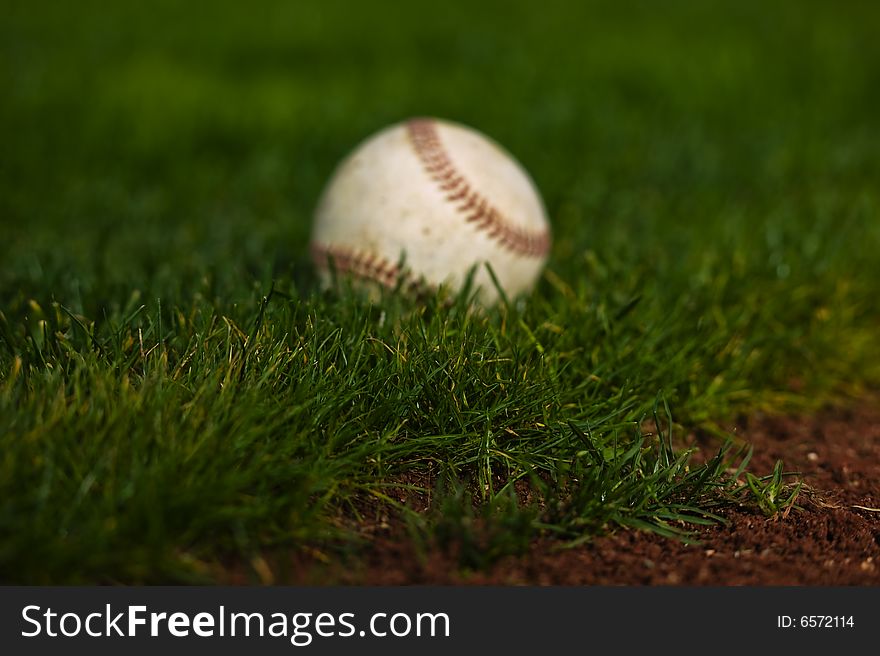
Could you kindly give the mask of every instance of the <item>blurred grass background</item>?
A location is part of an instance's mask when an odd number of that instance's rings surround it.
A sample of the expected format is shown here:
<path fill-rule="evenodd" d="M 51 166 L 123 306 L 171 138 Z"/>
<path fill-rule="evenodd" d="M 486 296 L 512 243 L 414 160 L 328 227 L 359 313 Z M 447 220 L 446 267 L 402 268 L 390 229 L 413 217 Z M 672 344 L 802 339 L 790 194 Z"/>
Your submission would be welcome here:
<path fill-rule="evenodd" d="M 706 242 L 716 257 L 731 256 L 729 234 L 748 235 L 787 272 L 786 256 L 834 248 L 832 224 L 861 222 L 868 241 L 876 238 L 874 195 L 877 179 L 878 52 L 871 27 L 877 18 L 873 4 L 670 2 L 661 7 L 642 2 L 532 3 L 369 3 L 328 2 L 190 3 L 185 9 L 172 2 L 91 4 L 4 2 L 2 27 L 2 206 L 5 289 L 30 282 L 26 294 L 46 291 L 46 269 L 61 272 L 51 291 L 73 303 L 95 283 L 123 295 L 138 286 L 150 297 L 191 291 L 206 269 L 232 284 L 265 272 L 279 272 L 303 257 L 313 205 L 333 166 L 356 142 L 382 126 L 412 115 L 438 115 L 473 125 L 499 140 L 527 165 L 545 196 L 559 236 L 554 265 L 578 270 L 584 249 L 638 251 L 642 257 L 674 259 L 690 276 Z"/>
<path fill-rule="evenodd" d="M 500 2 L 458 3 L 340 2 L 3 2 L 0 6 L 0 397 L 1 488 L 0 525 L 11 536 L 0 551 L 4 578 L 39 580 L 36 553 L 56 560 L 47 580 L 93 579 L 103 570 L 123 580 L 178 580 L 180 542 L 201 544 L 207 559 L 236 511 L 274 518 L 270 529 L 237 526 L 234 547 L 246 551 L 321 533 L 295 512 L 322 514 L 304 487 L 281 502 L 254 480 L 284 481 L 283 455 L 267 475 L 265 461 L 293 434 L 338 431 L 337 445 L 364 435 L 387 435 L 409 411 L 411 438 L 454 430 L 438 418 L 432 423 L 366 369 L 316 391 L 303 383 L 309 371 L 277 373 L 274 366 L 240 383 L 239 401 L 204 399 L 199 381 L 227 380 L 236 347 L 205 316 L 262 328 L 265 348 L 283 360 L 282 346 L 298 339 L 326 345 L 326 371 L 372 339 L 395 340 L 393 328 L 316 292 L 307 256 L 311 211 L 333 167 L 357 142 L 387 124 L 415 115 L 436 115 L 473 126 L 503 143 L 532 173 L 547 203 L 556 239 L 547 274 L 522 318 L 491 317 L 474 329 L 454 316 L 449 325 L 425 319 L 423 350 L 460 348 L 471 359 L 491 346 L 511 360 L 483 380 L 521 380 L 513 399 L 526 423 L 541 419 L 551 434 L 570 420 L 639 419 L 661 393 L 686 427 L 715 424 L 737 411 L 811 406 L 842 395 L 857 396 L 880 381 L 877 353 L 880 223 L 880 45 L 876 36 L 880 7 L 871 2 Z M 102 450 L 77 449 L 97 433 L 119 441 L 134 426 L 197 444 L 209 433 L 220 443 L 229 432 L 252 436 L 251 476 L 227 481 L 232 490 L 201 530 L 185 522 L 206 515 L 205 493 L 218 490 L 218 475 L 198 478 L 174 449 L 100 489 L 93 488 Z M 139 544 L 138 522 L 109 523 L 89 499 L 96 493 L 113 508 L 134 496 L 156 523 L 150 548 Z M 322 401 L 329 416 L 261 422 L 267 407 L 283 406 L 298 375 L 300 402 Z M 323 460 L 327 507 L 357 492 L 353 471 Z M 403 410 L 396 416 L 345 416 L 355 387 Z M 461 438 L 518 426 L 489 399 L 486 429 L 460 424 Z M 397 453 L 399 469 L 433 456 L 426 441 Z M 175 407 L 227 413 L 209 430 Z M 263 317 L 261 299 L 273 283 L 293 300 L 273 302 Z M 76 543 L 57 537 L 79 521 L 93 534 Z M 474 461 L 450 445 L 444 455 L 467 474 Z M 158 492 L 176 484 L 186 487 L 184 510 Z M 51 506 L 72 498 L 83 506 L 61 521 Z M 431 371 L 398 360 L 390 363 L 416 380 Z M 197 368 L 181 373 L 196 343 L 205 345 Z M 243 468 L 241 452 L 216 455 L 230 469 Z M 165 358 L 162 368 L 137 353 L 146 334 L 146 352 Z M 164 412 L 152 428 L 140 422 L 150 408 Z M 172 386 L 160 394 L 151 385 L 151 372 Z M 70 559 L 92 558 L 79 575 Z M 66 445 L 63 458 L 51 454 L 53 440 Z M 491 469 L 508 456 L 495 454 L 482 464 Z M 291 516 L 307 527 L 291 538 Z"/>

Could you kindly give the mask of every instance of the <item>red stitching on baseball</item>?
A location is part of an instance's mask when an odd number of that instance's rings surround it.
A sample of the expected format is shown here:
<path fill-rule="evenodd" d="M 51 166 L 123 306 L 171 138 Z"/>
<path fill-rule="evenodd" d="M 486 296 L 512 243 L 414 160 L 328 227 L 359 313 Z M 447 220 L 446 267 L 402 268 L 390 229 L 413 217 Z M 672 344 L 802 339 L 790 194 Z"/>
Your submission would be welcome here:
<path fill-rule="evenodd" d="M 440 188 L 446 191 L 450 191 L 461 185 L 464 181 L 461 176 L 457 176 L 440 185 Z"/>
<path fill-rule="evenodd" d="M 359 278 L 376 282 L 388 288 L 393 288 L 400 282 L 411 290 L 423 290 L 425 286 L 421 282 L 415 279 L 406 271 L 401 271 L 395 263 L 371 253 L 365 253 L 341 247 L 325 245 L 313 242 L 310 248 L 313 261 L 319 269 L 326 270 L 330 268 L 331 259 L 335 269 L 339 273 L 353 276 Z"/>
<path fill-rule="evenodd" d="M 453 193 L 447 196 L 447 200 L 452 201 L 458 201 L 463 199 L 466 201 L 464 205 L 458 209 L 463 211 L 471 201 L 469 197 L 471 194 L 471 190 L 469 185 L 465 183 L 460 190 Z"/>
<path fill-rule="evenodd" d="M 532 232 L 514 225 L 469 184 L 462 173 L 457 170 L 448 152 L 444 147 L 433 122 L 428 119 L 417 119 L 407 122 L 408 133 L 414 148 L 426 171 L 443 192 L 448 192 L 445 199 L 458 204 L 456 210 L 467 215 L 465 220 L 475 225 L 476 229 L 487 231 L 487 235 L 498 242 L 501 246 L 519 255 L 533 257 L 542 257 L 548 252 L 550 244 L 549 232 Z"/>

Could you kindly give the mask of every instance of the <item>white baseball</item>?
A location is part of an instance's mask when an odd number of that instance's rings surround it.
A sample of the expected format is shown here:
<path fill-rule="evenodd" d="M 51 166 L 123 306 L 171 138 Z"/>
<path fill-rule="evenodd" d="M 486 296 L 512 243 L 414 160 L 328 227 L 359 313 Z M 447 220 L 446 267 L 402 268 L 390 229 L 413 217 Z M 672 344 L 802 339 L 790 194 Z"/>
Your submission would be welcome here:
<path fill-rule="evenodd" d="M 335 271 L 391 287 L 398 285 L 460 288 L 472 267 L 481 302 L 492 304 L 499 296 L 484 263 L 489 263 L 506 295 L 513 297 L 531 289 L 545 264 L 551 239 L 544 205 L 527 171 L 496 143 L 478 132 L 459 124 L 433 119 L 414 119 L 386 128 L 363 142 L 339 166 L 324 191 L 316 211 L 312 241 L 312 257 L 325 282 L 329 279 L 330 260 Z"/>

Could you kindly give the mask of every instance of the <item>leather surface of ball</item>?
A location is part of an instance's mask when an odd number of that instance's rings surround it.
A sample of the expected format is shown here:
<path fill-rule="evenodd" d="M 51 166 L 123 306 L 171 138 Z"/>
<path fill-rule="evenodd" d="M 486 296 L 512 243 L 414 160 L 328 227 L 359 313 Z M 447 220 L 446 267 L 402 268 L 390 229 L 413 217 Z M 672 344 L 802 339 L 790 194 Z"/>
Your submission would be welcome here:
<path fill-rule="evenodd" d="M 368 138 L 340 164 L 326 187 L 315 213 L 311 247 L 313 259 L 323 280 L 329 281 L 331 267 L 339 275 L 349 275 L 367 283 L 406 288 L 436 288 L 443 284 L 457 291 L 472 268 L 479 301 L 490 305 L 498 300 L 497 290 L 484 263 L 489 262 L 501 288 L 511 298 L 530 291 L 546 263 L 551 240 L 549 224 L 541 197 L 526 170 L 497 143 L 469 127 L 436 119 L 420 118 L 393 125 Z"/>

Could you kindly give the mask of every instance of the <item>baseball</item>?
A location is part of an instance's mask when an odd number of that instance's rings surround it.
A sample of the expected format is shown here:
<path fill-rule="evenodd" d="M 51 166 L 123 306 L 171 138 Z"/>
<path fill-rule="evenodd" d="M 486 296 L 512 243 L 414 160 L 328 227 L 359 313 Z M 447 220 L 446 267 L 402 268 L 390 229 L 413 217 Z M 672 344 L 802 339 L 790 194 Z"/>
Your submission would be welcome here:
<path fill-rule="evenodd" d="M 329 282 L 331 269 L 372 285 L 410 288 L 447 286 L 460 290 L 472 268 L 479 301 L 488 305 L 498 300 L 498 294 L 484 263 L 490 263 L 500 286 L 510 298 L 531 290 L 546 261 L 551 241 L 549 225 L 542 200 L 528 173 L 502 147 L 477 131 L 458 124 L 431 118 L 420 118 L 389 126 L 363 142 L 340 164 L 327 185 L 315 213 L 311 247 L 313 261 L 325 283 Z"/>

